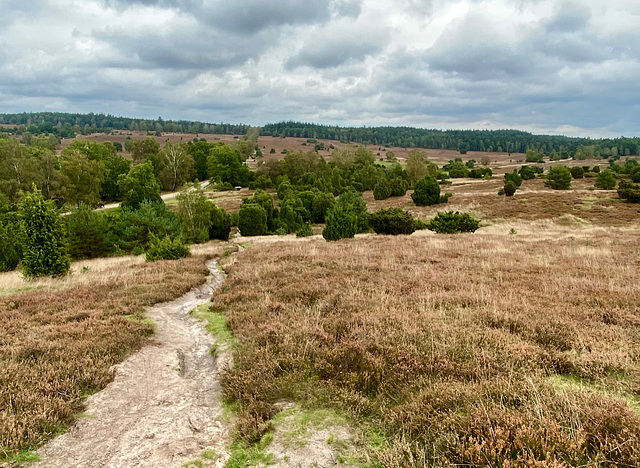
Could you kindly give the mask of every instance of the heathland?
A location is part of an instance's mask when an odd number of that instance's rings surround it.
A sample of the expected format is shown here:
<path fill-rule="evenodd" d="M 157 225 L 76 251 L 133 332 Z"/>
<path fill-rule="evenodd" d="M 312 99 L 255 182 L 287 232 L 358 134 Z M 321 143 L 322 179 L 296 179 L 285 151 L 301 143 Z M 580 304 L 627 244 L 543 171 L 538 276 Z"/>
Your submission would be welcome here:
<path fill-rule="evenodd" d="M 110 257 L 72 262 L 72 275 L 26 280 L 16 271 L 0 274 L 0 311 L 5 332 L 0 341 L 0 409 L 1 458 L 17 460 L 70 424 L 82 409 L 83 397 L 105 386 L 111 378 L 108 368 L 144 344 L 154 327 L 145 321 L 142 307 L 181 295 L 206 277 L 205 255 L 146 263 L 140 253 L 151 247 L 150 233 L 178 238 L 184 243 L 210 242 L 227 276 L 224 287 L 212 297 L 211 315 L 222 321 L 215 330 L 233 335 L 233 364 L 221 380 L 225 402 L 236 412 L 231 421 L 238 446 L 260 456 L 231 458 L 229 467 L 282 461 L 269 456 L 269 443 L 283 407 L 330 411 L 351 427 L 349 441 L 330 440 L 343 462 L 363 466 L 638 466 L 640 462 L 640 302 L 639 205 L 632 202 L 637 164 L 632 156 L 546 153 L 538 148 L 525 154 L 424 150 L 368 144 L 366 151 L 339 141 L 257 135 L 250 146 L 261 151 L 233 174 L 223 171 L 221 145 L 209 147 L 211 184 L 202 193 L 209 204 L 229 213 L 230 241 L 210 240 L 217 215 L 211 210 L 199 232 L 185 210 L 190 202 L 187 194 L 167 202 L 168 208 L 132 207 L 84 216 L 104 216 L 120 230 L 104 227 L 103 247 Z M 408 212 L 419 229 L 410 235 L 378 235 L 361 223 L 360 202 L 369 215 L 395 207 Z M 442 235 L 425 228 L 438 212 L 464 212 L 481 222 L 475 232 Z M 423 179 L 438 180 L 443 195 L 434 204 L 418 205 L 411 196 Z M 353 223 L 339 241 L 329 242 L 319 235 L 339 212 Z M 119 132 L 114 135 L 90 135 L 89 142 L 121 141 L 124 159 L 135 159 L 124 148 L 127 139 L 144 141 L 147 133 Z M 178 146 L 194 136 L 175 133 L 154 137 L 158 149 L 167 140 Z M 129 224 L 157 215 L 163 223 L 148 223 L 146 234 L 132 233 Z M 210 142 L 238 145 L 242 137 L 206 135 Z M 58 150 L 63 161 L 68 147 L 82 150 L 90 145 L 64 140 Z M 379 196 L 386 183 L 399 186 L 396 196 Z M 513 196 L 497 195 L 510 181 L 518 182 Z M 570 179 L 556 178 L 551 168 L 566 166 Z M 260 223 L 265 235 L 247 237 L 246 233 Z M 239 177 L 241 190 L 228 190 L 233 177 Z M 265 212 L 263 222 L 240 214 Z M 91 256 L 91 251 L 76 243 L 77 255 Z M 612 176 L 613 187 L 605 184 L 602 172 Z M 74 208 L 68 219 L 81 219 Z M 244 236 L 234 237 L 239 223 Z"/>

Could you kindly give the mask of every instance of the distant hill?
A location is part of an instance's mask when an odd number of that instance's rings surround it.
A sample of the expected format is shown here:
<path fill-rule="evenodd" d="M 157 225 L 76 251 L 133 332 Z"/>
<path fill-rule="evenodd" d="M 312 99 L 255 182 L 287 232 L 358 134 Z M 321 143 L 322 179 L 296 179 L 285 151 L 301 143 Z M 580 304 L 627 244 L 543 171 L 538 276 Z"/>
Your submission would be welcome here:
<path fill-rule="evenodd" d="M 460 152 L 473 151 L 523 153 L 531 147 L 544 154 L 558 153 L 572 155 L 579 151 L 596 156 L 638 155 L 640 151 L 640 138 L 593 139 L 551 135 L 537 135 L 517 130 L 443 130 L 406 127 L 343 127 L 291 121 L 263 125 L 259 134 L 271 136 L 313 138 L 336 140 L 346 143 L 355 143 L 414 148 L 459 150 Z M 197 121 L 129 118 L 102 114 L 78 114 L 51 112 L 0 114 L 0 123 L 6 133 L 54 134 L 62 138 L 71 138 L 79 134 L 87 134 L 99 132 L 108 133 L 114 130 L 136 130 L 160 134 L 164 132 L 199 134 L 217 134 L 244 135 L 251 127 L 243 124 L 209 123 Z"/>

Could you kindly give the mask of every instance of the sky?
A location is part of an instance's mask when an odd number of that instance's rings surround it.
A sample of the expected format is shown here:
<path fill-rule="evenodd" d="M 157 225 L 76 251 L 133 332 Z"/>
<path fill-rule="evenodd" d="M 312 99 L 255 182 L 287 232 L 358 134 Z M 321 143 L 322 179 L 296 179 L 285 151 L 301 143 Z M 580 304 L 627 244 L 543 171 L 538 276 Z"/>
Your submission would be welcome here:
<path fill-rule="evenodd" d="M 259 125 L 289 120 L 346 126 L 407 126 L 444 129 L 519 129 L 537 133 L 600 137 L 640 136 L 640 2 L 636 0 L 393 0 L 0 0 L 0 112 L 48 111 L 105 113 L 129 117 L 179 119 Z"/>

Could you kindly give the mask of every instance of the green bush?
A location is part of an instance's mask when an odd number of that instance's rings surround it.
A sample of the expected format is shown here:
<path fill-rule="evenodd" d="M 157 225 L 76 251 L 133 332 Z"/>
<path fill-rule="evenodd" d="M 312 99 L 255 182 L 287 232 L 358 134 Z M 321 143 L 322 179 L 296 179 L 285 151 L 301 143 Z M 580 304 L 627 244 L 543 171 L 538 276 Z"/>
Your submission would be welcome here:
<path fill-rule="evenodd" d="M 640 203 L 640 186 L 632 183 L 625 180 L 621 180 L 618 187 L 618 194 L 621 199 L 624 199 L 632 203 Z"/>
<path fill-rule="evenodd" d="M 555 166 L 550 168 L 547 176 L 547 180 L 545 181 L 545 185 L 555 190 L 568 190 L 571 185 L 572 176 L 570 171 L 568 167 L 564 166 Z"/>
<path fill-rule="evenodd" d="M 352 238 L 356 235 L 357 222 L 357 218 L 353 211 L 349 209 L 349 207 L 343 204 L 337 204 L 329 212 L 326 219 L 326 225 L 322 232 L 323 237 L 328 241 L 336 241 L 343 238 Z"/>
<path fill-rule="evenodd" d="M 328 212 L 336 203 L 335 197 L 332 193 L 324 192 L 318 192 L 314 194 L 312 202 L 312 221 L 315 223 L 324 223 Z"/>
<path fill-rule="evenodd" d="M 584 178 L 585 172 L 585 170 L 581 167 L 575 166 L 570 169 L 570 172 L 573 179 L 579 179 Z"/>
<path fill-rule="evenodd" d="M 369 220 L 370 225 L 377 234 L 399 235 L 400 234 L 412 234 L 416 229 L 416 223 L 411 214 L 399 208 L 389 208 L 380 210 L 370 215 Z"/>
<path fill-rule="evenodd" d="M 409 187 L 409 183 L 405 180 L 400 177 L 394 177 L 390 180 L 391 196 L 393 197 L 404 196 Z"/>
<path fill-rule="evenodd" d="M 15 269 L 18 265 L 22 256 L 21 225 L 19 217 L 17 212 L 5 212 L 0 215 L 0 271 L 7 271 Z"/>
<path fill-rule="evenodd" d="M 211 224 L 209 230 L 209 239 L 217 239 L 227 241 L 229 238 L 231 223 L 231 215 L 223 209 L 215 205 L 210 209 L 210 214 Z"/>
<path fill-rule="evenodd" d="M 159 260 L 173 260 L 191 255 L 189 248 L 179 237 L 172 238 L 168 235 L 161 239 L 158 238 L 152 235 L 145 257 L 147 262 L 151 262 Z"/>
<path fill-rule="evenodd" d="M 68 237 L 68 250 L 72 258 L 80 259 L 83 258 L 95 258 L 105 256 L 112 252 L 111 242 L 109 240 L 110 231 L 107 218 L 101 213 L 95 211 L 86 205 L 82 205 L 70 214 L 67 219 Z"/>
<path fill-rule="evenodd" d="M 523 180 L 530 180 L 535 178 L 536 176 L 536 171 L 534 167 L 525 165 L 524 167 L 523 165 L 519 171 L 519 174 Z"/>
<path fill-rule="evenodd" d="M 251 203 L 249 204 L 243 204 L 240 209 L 238 219 L 238 229 L 243 236 L 255 236 L 267 234 L 267 212 L 262 206 L 256 203 Z"/>
<path fill-rule="evenodd" d="M 610 190 L 615 188 L 616 184 L 616 178 L 614 174 L 609 170 L 604 170 L 606 171 L 599 172 L 595 183 L 595 187 L 606 190 Z"/>
<path fill-rule="evenodd" d="M 391 197 L 392 193 L 391 185 L 390 184 L 386 177 L 382 177 L 377 183 L 374 188 L 373 193 L 375 200 L 383 200 Z"/>
<path fill-rule="evenodd" d="M 479 227 L 480 221 L 472 217 L 468 214 L 451 211 L 440 212 L 431 220 L 427 224 L 427 229 L 440 233 L 445 233 L 449 234 L 467 232 L 475 232 Z"/>
<path fill-rule="evenodd" d="M 361 193 L 350 190 L 341 194 L 337 201 L 337 205 L 341 206 L 351 212 L 355 218 L 356 224 L 356 233 L 366 232 L 369 228 L 367 207 Z"/>
<path fill-rule="evenodd" d="M 423 206 L 434 205 L 440 203 L 440 187 L 436 179 L 428 176 L 416 182 L 414 191 L 411 196 L 414 203 L 418 206 Z"/>
<path fill-rule="evenodd" d="M 523 179 L 520 175 L 515 169 L 512 173 L 505 173 L 504 178 L 505 184 L 510 181 L 514 183 L 516 187 L 517 188 L 518 188 L 522 185 Z"/>
<path fill-rule="evenodd" d="M 52 276 L 60 276 L 68 273 L 70 266 L 70 260 L 67 250 L 64 222 L 59 214 L 50 201 L 45 201 L 41 191 L 36 188 L 34 183 L 32 192 L 26 194 L 20 205 L 20 215 L 23 221 L 24 232 L 23 237 L 23 274 L 27 277 Z"/>
<path fill-rule="evenodd" d="M 513 180 L 509 180 L 505 183 L 504 188 L 504 194 L 508 197 L 512 196 L 516 193 L 517 187 Z"/>
<path fill-rule="evenodd" d="M 314 234 L 312 226 L 310 222 L 305 222 L 296 232 L 296 237 L 308 237 L 313 235 Z"/>

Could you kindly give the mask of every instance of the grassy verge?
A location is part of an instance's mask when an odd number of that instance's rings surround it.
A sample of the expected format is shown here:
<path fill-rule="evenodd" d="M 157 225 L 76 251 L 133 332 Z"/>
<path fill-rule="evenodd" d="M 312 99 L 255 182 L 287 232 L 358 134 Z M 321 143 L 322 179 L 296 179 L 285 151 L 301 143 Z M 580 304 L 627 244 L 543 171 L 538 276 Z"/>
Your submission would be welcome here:
<path fill-rule="evenodd" d="M 178 297 L 203 281 L 208 273 L 203 255 L 179 260 L 148 263 L 114 261 L 113 265 L 100 267 L 94 262 L 86 274 L 78 274 L 59 280 L 46 280 L 31 285 L 34 291 L 0 296 L 0 313 L 3 329 L 0 346 L 0 460 L 23 460 L 29 451 L 65 429 L 81 411 L 84 397 L 103 388 L 112 378 L 109 368 L 140 347 L 153 331 L 153 325 L 144 319 L 143 307 Z M 8 288 L 15 287 L 15 279 L 9 278 Z"/>
<path fill-rule="evenodd" d="M 640 419 L 634 404 L 640 392 L 640 298 L 637 235 L 634 231 L 590 232 L 589 243 L 569 235 L 551 243 L 536 235 L 509 235 L 506 229 L 503 235 L 372 237 L 329 243 L 323 241 L 262 243 L 237 254 L 230 265 L 224 291 L 214 297 L 212 308 L 222 314 L 240 345 L 234 354 L 234 368 L 223 378 L 224 397 L 239 404 L 238 433 L 245 441 L 259 441 L 271 428 L 280 401 L 293 400 L 311 408 L 328 407 L 342 411 L 351 421 L 365 421 L 375 436 L 369 445 L 370 455 L 384 466 L 555 466 L 599 464 L 606 466 L 638 466 L 640 462 Z M 568 379 L 579 379 L 599 391 L 564 384 Z"/>

